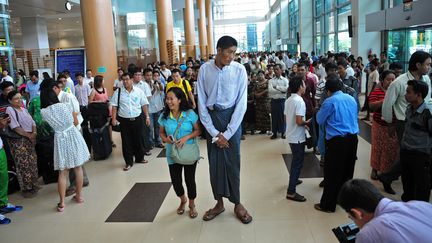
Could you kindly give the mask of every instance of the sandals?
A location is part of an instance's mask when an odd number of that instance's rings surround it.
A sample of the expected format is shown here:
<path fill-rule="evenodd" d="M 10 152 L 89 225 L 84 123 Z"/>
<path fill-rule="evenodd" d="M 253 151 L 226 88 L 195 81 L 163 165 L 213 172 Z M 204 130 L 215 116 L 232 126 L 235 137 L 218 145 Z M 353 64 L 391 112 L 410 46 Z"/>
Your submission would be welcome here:
<path fill-rule="evenodd" d="M 64 208 L 66 207 L 62 206 L 61 205 L 59 202 L 57 205 L 57 211 L 60 212 L 64 212 Z"/>
<path fill-rule="evenodd" d="M 251 217 L 246 209 L 245 212 L 242 216 L 240 213 L 236 212 L 235 213 L 237 218 L 244 224 L 249 224 L 252 220 L 252 215 Z"/>
<path fill-rule="evenodd" d="M 5 225 L 11 223 L 11 220 L 10 219 L 6 217 L 1 214 L 0 215 L 0 225 L 4 224 Z"/>
<path fill-rule="evenodd" d="M 76 202 L 77 203 L 83 203 L 84 201 L 85 200 L 81 197 L 77 197 L 76 195 L 72 197 L 72 200 Z"/>
<path fill-rule="evenodd" d="M 190 208 L 189 213 L 189 217 L 193 219 L 197 217 L 198 215 L 198 213 L 195 208 L 196 208 L 194 204 L 194 206 L 190 206 L 189 204 L 189 210 Z"/>
<path fill-rule="evenodd" d="M 24 208 L 21 206 L 19 206 L 8 203 L 7 205 L 0 208 L 0 212 L 1 214 L 5 214 L 13 212 L 21 211 Z"/>
<path fill-rule="evenodd" d="M 128 171 L 133 167 L 130 165 L 125 165 L 127 166 L 123 167 L 123 171 Z"/>
<path fill-rule="evenodd" d="M 295 194 L 292 196 L 288 195 L 287 193 L 286 198 L 287 199 L 299 202 L 305 202 L 306 200 L 307 199 L 303 196 L 297 193 L 293 193 Z"/>
<path fill-rule="evenodd" d="M 181 201 L 181 203 L 178 209 L 177 210 L 177 214 L 180 215 L 184 214 L 185 210 L 185 204 L 188 202 L 186 201 Z"/>
<path fill-rule="evenodd" d="M 209 221 L 212 220 L 217 217 L 217 216 L 225 211 L 225 208 L 222 209 L 222 210 L 218 212 L 214 212 L 214 209 L 209 209 L 211 210 L 206 211 L 203 217 L 204 222 L 205 221 Z"/>

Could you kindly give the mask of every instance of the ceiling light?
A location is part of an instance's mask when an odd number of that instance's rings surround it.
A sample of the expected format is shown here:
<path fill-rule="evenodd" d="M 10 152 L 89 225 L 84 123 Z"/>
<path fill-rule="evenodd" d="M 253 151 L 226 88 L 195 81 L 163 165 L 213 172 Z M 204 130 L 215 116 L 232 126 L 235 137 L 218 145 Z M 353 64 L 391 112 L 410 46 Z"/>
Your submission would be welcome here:
<path fill-rule="evenodd" d="M 68 1 L 66 1 L 65 4 L 65 9 L 69 11 L 71 10 L 73 5 Z"/>
<path fill-rule="evenodd" d="M 61 16 L 60 18 L 59 16 L 58 20 L 62 20 Z"/>

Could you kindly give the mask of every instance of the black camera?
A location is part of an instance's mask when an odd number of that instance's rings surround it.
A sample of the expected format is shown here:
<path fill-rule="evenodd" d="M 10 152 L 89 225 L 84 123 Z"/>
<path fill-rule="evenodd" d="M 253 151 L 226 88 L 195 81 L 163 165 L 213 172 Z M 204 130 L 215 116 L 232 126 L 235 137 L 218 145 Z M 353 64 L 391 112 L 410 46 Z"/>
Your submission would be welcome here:
<path fill-rule="evenodd" d="M 354 243 L 356 239 L 356 235 L 360 230 L 356 224 L 354 223 L 349 223 L 347 224 L 341 225 L 337 227 L 332 229 L 333 232 L 338 240 L 342 243 Z"/>

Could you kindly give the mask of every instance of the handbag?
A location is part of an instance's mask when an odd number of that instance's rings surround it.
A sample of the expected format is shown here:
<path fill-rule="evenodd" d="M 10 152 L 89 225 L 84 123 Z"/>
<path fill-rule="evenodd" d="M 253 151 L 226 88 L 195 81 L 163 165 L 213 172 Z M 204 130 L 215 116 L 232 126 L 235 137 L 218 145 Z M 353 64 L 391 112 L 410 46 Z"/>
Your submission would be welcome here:
<path fill-rule="evenodd" d="M 185 165 L 191 165 L 198 161 L 200 158 L 200 154 L 199 147 L 197 143 L 196 138 L 193 138 L 193 142 L 194 143 L 190 144 L 185 143 L 182 148 L 179 148 L 173 144 L 173 145 L 171 149 L 171 156 L 175 163 Z M 173 135 L 174 139 L 176 137 L 183 122 L 188 115 L 189 111 L 186 116 L 181 119 Z"/>
<path fill-rule="evenodd" d="M 12 129 L 11 129 L 9 125 L 8 124 L 1 132 L 1 136 L 3 136 L 9 139 L 19 139 L 23 137 L 17 133 Z M 14 108 L 13 110 L 15 111 L 17 121 L 19 124 L 19 119 L 17 111 Z"/>
<path fill-rule="evenodd" d="M 117 116 L 120 109 L 120 100 L 121 88 L 119 88 L 118 91 L 117 109 Z M 112 131 L 119 132 L 120 132 L 120 125 L 119 123 L 117 124 L 112 126 Z"/>

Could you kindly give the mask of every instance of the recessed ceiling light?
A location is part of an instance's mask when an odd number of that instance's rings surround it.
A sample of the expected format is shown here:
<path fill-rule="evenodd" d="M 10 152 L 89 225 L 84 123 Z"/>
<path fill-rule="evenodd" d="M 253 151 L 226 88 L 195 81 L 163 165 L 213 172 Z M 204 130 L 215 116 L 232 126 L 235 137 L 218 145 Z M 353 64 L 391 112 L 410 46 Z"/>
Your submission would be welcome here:
<path fill-rule="evenodd" d="M 62 20 L 61 16 L 59 19 L 58 17 L 58 20 Z"/>
<path fill-rule="evenodd" d="M 79 23 L 79 21 L 76 21 L 76 23 Z"/>
<path fill-rule="evenodd" d="M 20 29 L 17 29 L 17 31 L 20 31 Z"/>
<path fill-rule="evenodd" d="M 18 22 L 14 21 L 12 22 L 15 24 Z"/>

